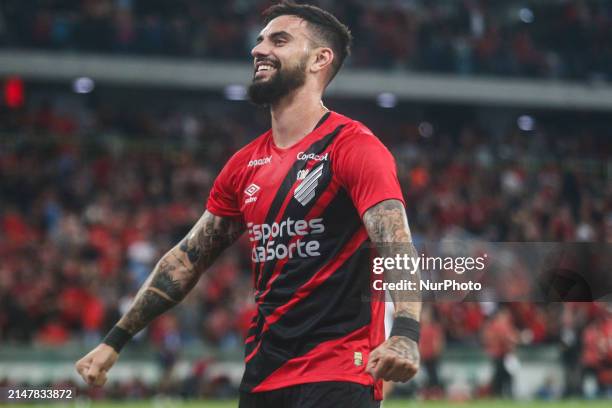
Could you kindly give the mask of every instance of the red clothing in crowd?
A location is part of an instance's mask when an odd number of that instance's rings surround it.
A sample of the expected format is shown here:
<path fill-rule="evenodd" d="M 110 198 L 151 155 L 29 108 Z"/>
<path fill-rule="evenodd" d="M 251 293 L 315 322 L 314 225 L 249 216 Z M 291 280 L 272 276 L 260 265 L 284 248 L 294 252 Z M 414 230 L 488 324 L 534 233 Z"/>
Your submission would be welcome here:
<path fill-rule="evenodd" d="M 486 323 L 483 332 L 483 340 L 486 351 L 489 355 L 495 358 L 500 358 L 514 350 L 518 340 L 518 332 L 513 323 L 510 316 L 507 312 L 501 312 Z"/>
<path fill-rule="evenodd" d="M 588 326 L 583 333 L 583 344 L 582 363 L 586 366 L 596 371 L 600 383 L 605 384 L 612 385 L 612 315 L 592 323 Z"/>
<path fill-rule="evenodd" d="M 442 327 L 439 323 L 431 322 L 423 323 L 421 327 L 419 344 L 420 354 L 422 361 L 429 361 L 438 358 L 442 352 L 444 347 L 444 332 Z"/>

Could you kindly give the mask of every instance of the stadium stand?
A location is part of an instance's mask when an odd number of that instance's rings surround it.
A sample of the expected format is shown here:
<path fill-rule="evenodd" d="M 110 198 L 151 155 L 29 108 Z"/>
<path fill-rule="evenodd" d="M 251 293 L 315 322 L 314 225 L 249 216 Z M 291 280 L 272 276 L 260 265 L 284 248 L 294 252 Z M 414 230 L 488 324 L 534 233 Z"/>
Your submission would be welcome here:
<path fill-rule="evenodd" d="M 612 61 L 612 4 L 602 0 L 557 2 L 553 1 L 535 2 L 531 8 L 518 1 L 507 1 L 496 5 L 482 0 L 460 1 L 428 1 L 353 0 L 339 2 L 323 1 L 319 2 L 351 27 L 356 39 L 354 54 L 349 63 L 355 67 L 372 67 L 389 70 L 409 70 L 476 75 L 516 76 L 600 80 L 610 80 Z M 67 0 L 46 2 L 6 0 L 0 8 L 0 19 L 5 22 L 0 28 L 0 46 L 110 53 L 122 55 L 134 54 L 241 60 L 251 48 L 258 29 L 258 15 L 271 1 L 227 1 L 221 6 L 216 1 L 184 0 L 171 2 L 143 0 L 110 1 L 106 0 L 85 1 Z"/>
<path fill-rule="evenodd" d="M 139 108 L 117 107 L 109 99 L 72 107 L 76 98 L 59 94 L 55 97 L 45 94 L 18 112 L 4 110 L 2 118 L 3 150 L 0 157 L 2 207 L 0 221 L 4 232 L 0 244 L 3 263 L 0 267 L 0 342 L 39 345 L 95 344 L 116 320 L 164 250 L 180 239 L 200 214 L 215 174 L 230 154 L 265 127 L 263 113 L 241 102 L 223 102 L 216 96 L 203 97 L 201 110 L 168 109 L 162 105 Z M 337 101 L 340 110 L 355 110 L 391 148 L 396 157 L 415 240 L 427 240 L 453 233 L 495 241 L 559 241 L 610 242 L 612 229 L 609 182 L 605 170 L 610 158 L 609 144 L 597 132 L 602 123 L 594 117 L 588 126 L 561 128 L 557 117 L 540 120 L 532 131 L 523 131 L 513 121 L 495 136 L 468 115 L 439 112 L 431 123 L 408 116 L 411 106 L 392 113 L 381 108 L 372 110 L 354 103 Z M 177 312 L 162 317 L 135 342 L 159 349 L 161 365 L 172 366 L 179 348 L 203 342 L 223 350 L 234 350 L 240 345 L 252 311 L 247 242 L 243 242 L 229 252 L 201 282 Z M 593 304 L 542 305 L 513 303 L 510 307 L 514 329 L 521 334 L 521 345 L 561 345 L 569 362 L 581 362 L 605 384 L 609 352 L 595 352 L 585 347 L 601 338 L 611 317 L 607 311 Z M 474 302 L 452 303 L 435 303 L 432 311 L 448 346 L 478 346 L 491 309 Z M 206 105 L 215 104 L 214 116 Z"/>

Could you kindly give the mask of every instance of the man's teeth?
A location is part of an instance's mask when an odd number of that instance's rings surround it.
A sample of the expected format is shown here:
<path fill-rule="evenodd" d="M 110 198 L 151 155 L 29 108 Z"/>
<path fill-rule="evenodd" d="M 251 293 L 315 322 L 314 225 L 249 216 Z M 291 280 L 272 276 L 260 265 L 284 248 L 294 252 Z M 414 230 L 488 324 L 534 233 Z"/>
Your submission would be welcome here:
<path fill-rule="evenodd" d="M 262 71 L 266 71 L 274 69 L 273 66 L 269 65 L 261 65 L 257 67 L 257 72 Z"/>

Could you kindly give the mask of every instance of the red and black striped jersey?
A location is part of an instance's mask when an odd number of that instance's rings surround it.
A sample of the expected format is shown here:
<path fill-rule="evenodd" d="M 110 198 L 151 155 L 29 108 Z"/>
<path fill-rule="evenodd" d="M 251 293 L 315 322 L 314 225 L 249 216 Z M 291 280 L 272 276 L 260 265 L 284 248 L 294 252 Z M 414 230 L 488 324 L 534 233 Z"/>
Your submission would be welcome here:
<path fill-rule="evenodd" d="M 247 227 L 250 243 L 256 306 L 257 311 L 245 341 L 245 371 L 240 389 L 249 392 L 266 391 L 303 383 L 325 381 L 345 381 L 376 386 L 376 396 L 381 399 L 380 384 L 364 371 L 370 351 L 384 341 L 384 303 L 368 301 L 372 292 L 367 233 L 362 222 L 362 216 L 368 208 L 386 199 L 403 200 L 397 177 L 393 156 L 372 132 L 361 123 L 331 111 L 321 121 L 313 131 L 291 147 L 282 149 L 275 146 L 271 130 L 263 134 L 236 153 L 227 163 L 215 181 L 207 203 L 207 210 L 218 216 L 241 217 Z"/>

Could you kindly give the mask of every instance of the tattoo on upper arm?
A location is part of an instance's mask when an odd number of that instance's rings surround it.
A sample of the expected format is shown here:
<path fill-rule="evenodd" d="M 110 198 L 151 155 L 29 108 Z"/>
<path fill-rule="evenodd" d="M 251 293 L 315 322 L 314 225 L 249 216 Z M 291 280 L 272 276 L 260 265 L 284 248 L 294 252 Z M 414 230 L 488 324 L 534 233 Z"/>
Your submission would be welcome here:
<path fill-rule="evenodd" d="M 192 264 L 194 269 L 200 269 L 208 267 L 217 258 L 219 254 L 239 237 L 245 229 L 242 222 L 236 219 L 215 216 L 207 211 L 196 224 L 183 240 L 179 246 L 180 250 L 186 254 L 189 261 Z"/>
<path fill-rule="evenodd" d="M 188 239 L 184 239 L 180 244 L 180 250 L 186 253 L 190 262 L 195 265 L 200 257 L 201 252 L 199 247 L 194 245 L 190 247 L 188 243 Z"/>
<path fill-rule="evenodd" d="M 367 210 L 364 215 L 363 220 L 371 240 L 376 243 L 391 243 L 410 242 L 412 241 L 403 204 L 397 200 L 385 200 Z"/>
<path fill-rule="evenodd" d="M 206 211 L 193 228 L 181 242 L 162 257 L 136 296 L 130 309 L 117 324 L 133 334 L 137 333 L 155 318 L 181 301 L 195 285 L 204 271 L 213 263 L 216 258 L 242 234 L 244 227 L 241 221 L 224 217 L 218 217 Z"/>

